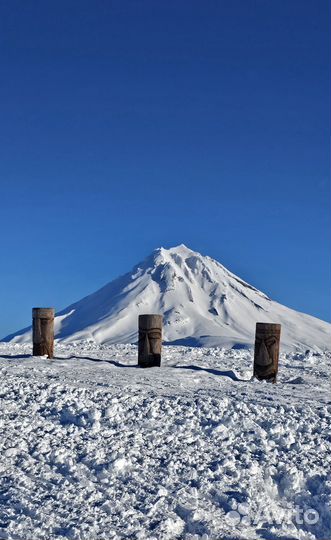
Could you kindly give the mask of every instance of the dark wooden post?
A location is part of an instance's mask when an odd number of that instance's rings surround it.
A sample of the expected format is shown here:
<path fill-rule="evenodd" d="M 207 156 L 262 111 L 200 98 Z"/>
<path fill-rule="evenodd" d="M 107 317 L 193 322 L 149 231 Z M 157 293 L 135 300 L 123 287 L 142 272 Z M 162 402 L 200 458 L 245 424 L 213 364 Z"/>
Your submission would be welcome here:
<path fill-rule="evenodd" d="M 33 308 L 32 313 L 33 323 L 32 327 L 33 339 L 33 356 L 42 356 L 47 355 L 49 359 L 54 357 L 54 308 Z"/>
<path fill-rule="evenodd" d="M 138 324 L 139 337 L 138 344 L 138 365 L 142 367 L 152 367 L 156 366 L 160 367 L 161 363 L 162 333 L 162 325 L 163 319 L 162 315 L 152 314 L 148 314 L 144 315 L 139 315 Z"/>
<path fill-rule="evenodd" d="M 256 331 L 254 357 L 254 376 L 260 380 L 267 380 L 272 382 L 276 382 L 278 368 L 279 350 L 280 342 L 281 324 L 264 323 L 256 323 Z"/>

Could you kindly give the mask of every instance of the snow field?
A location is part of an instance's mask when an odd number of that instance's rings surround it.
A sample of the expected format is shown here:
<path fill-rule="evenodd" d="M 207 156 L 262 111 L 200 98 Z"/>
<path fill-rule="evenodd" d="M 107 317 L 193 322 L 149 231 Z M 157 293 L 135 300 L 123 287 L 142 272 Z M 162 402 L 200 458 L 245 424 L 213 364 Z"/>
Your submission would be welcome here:
<path fill-rule="evenodd" d="M 252 356 L 250 352 L 220 349 L 165 347 L 161 367 L 144 370 L 136 368 L 136 346 L 57 345 L 55 361 L 30 357 L 30 346 L 0 344 L 1 454 L 0 538 L 32 540 L 57 538 L 81 540 L 108 539 L 168 540 L 265 539 L 323 539 L 330 536 L 329 479 L 331 429 L 330 424 L 331 401 L 328 392 L 328 376 L 331 354 L 308 353 L 281 355 L 279 383 L 275 385 L 251 380 Z M 311 524 L 295 517 L 296 508 L 318 511 L 318 522 Z M 239 523 L 230 519 L 234 516 L 241 516 Z M 259 513 L 262 517 L 256 524 L 255 519 Z M 290 519 L 280 519 L 286 512 Z"/>

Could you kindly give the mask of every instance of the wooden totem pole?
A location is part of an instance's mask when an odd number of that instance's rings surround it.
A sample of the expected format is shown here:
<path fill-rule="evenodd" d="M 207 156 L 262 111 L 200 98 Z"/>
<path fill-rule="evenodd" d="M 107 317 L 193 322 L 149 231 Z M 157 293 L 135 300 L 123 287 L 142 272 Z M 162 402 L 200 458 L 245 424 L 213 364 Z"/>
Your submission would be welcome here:
<path fill-rule="evenodd" d="M 32 313 L 33 323 L 32 327 L 33 341 L 33 356 L 43 356 L 47 354 L 48 358 L 53 358 L 54 354 L 54 308 L 33 308 Z"/>
<path fill-rule="evenodd" d="M 275 383 L 277 375 L 278 367 L 281 326 L 280 324 L 262 323 L 256 323 L 256 331 L 254 357 L 254 377 L 260 380 L 266 380 Z"/>
<path fill-rule="evenodd" d="M 145 315 L 139 315 L 138 322 L 138 330 L 139 334 L 138 343 L 138 365 L 142 367 L 160 367 L 161 363 L 162 335 L 162 325 L 163 319 L 162 315 L 152 314 L 147 314 Z"/>

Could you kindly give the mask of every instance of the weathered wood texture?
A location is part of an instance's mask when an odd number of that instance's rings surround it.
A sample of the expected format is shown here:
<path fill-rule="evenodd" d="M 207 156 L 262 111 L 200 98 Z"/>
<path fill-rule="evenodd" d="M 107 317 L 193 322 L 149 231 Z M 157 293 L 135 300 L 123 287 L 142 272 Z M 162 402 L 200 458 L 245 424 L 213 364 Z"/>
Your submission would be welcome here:
<path fill-rule="evenodd" d="M 254 354 L 254 376 L 261 380 L 267 380 L 272 382 L 276 382 L 278 367 L 279 353 L 280 341 L 281 325 L 279 324 L 263 323 L 257 323 L 256 326 L 255 347 Z"/>
<path fill-rule="evenodd" d="M 162 315 L 152 314 L 147 315 L 139 315 L 138 324 L 139 339 L 138 342 L 138 365 L 142 367 L 152 367 L 156 366 L 160 367 L 161 363 L 162 337 L 162 327 L 163 319 Z"/>
<path fill-rule="evenodd" d="M 54 308 L 33 308 L 32 311 L 33 326 L 32 324 L 33 344 L 33 356 L 42 356 L 47 355 L 49 359 L 54 357 Z"/>

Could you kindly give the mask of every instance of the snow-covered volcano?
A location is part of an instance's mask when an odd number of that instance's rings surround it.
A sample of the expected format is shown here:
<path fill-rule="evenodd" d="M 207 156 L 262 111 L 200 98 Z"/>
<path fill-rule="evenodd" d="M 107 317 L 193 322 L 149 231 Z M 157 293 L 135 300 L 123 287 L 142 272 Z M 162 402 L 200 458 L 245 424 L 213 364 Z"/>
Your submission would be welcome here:
<path fill-rule="evenodd" d="M 183 245 L 169 249 L 159 248 L 130 272 L 114 280 L 96 292 L 71 305 L 57 314 L 55 322 L 55 335 L 59 341 L 74 342 L 81 340 L 90 340 L 99 344 L 134 343 L 137 339 L 137 317 L 143 313 L 162 313 L 164 317 L 164 342 L 175 344 L 233 347 L 234 346 L 253 346 L 256 322 L 270 322 L 282 324 L 281 348 L 292 349 L 312 348 L 317 349 L 330 349 L 331 325 L 316 318 L 295 311 L 273 301 L 266 295 L 233 274 L 215 260 L 191 250 Z M 31 340 L 31 328 L 27 328 L 9 336 L 4 340 L 19 343 Z"/>

